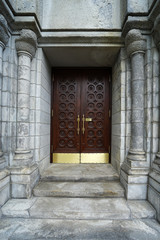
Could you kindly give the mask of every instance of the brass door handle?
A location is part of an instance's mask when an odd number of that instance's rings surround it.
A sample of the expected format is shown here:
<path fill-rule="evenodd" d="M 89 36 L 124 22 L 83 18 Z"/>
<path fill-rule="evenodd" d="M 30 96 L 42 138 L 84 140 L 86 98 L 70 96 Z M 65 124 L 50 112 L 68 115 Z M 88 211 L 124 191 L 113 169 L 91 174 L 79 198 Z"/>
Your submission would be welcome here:
<path fill-rule="evenodd" d="M 78 114 L 77 121 L 78 126 L 77 128 L 77 132 L 78 136 L 80 132 L 80 125 L 79 127 L 80 119 L 79 115 Z"/>
<path fill-rule="evenodd" d="M 83 123 L 82 130 L 83 136 L 85 132 L 85 118 L 83 113 L 82 121 Z"/>

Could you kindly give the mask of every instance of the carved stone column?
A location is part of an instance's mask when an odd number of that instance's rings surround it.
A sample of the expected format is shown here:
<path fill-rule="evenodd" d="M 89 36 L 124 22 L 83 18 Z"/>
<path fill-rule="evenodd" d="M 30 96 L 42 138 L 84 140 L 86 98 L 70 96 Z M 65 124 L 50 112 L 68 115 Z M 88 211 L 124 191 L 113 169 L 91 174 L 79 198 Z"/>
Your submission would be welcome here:
<path fill-rule="evenodd" d="M 149 175 L 149 179 L 148 196 L 148 201 L 153 205 L 156 210 L 157 214 L 157 219 L 160 223 L 160 122 L 159 124 L 159 141 L 158 152 L 154 161 L 153 160 L 152 168 Z M 159 73 L 160 71 L 160 15 L 158 15 L 154 24 L 153 38 L 158 50 L 159 50 Z M 160 121 L 160 114 L 159 116 L 159 123 Z M 160 102 L 159 103 L 160 105 Z"/>
<path fill-rule="evenodd" d="M 32 189 L 37 179 L 37 165 L 34 163 L 32 154 L 29 148 L 30 134 L 30 125 L 29 121 L 30 113 L 30 83 L 31 65 L 31 61 L 35 54 L 37 47 L 37 39 L 36 35 L 33 31 L 29 30 L 22 30 L 20 37 L 16 41 L 16 48 L 18 56 L 18 84 L 17 119 L 17 148 L 15 152 L 15 156 L 13 161 L 13 165 L 11 170 L 12 174 L 11 178 L 12 182 L 12 197 L 17 198 L 30 197 Z"/>
<path fill-rule="evenodd" d="M 3 72 L 3 51 L 8 41 L 9 37 L 7 26 L 7 23 L 4 17 L 0 13 L 0 169 L 3 169 L 5 166 L 6 165 L 5 160 L 3 156 L 2 145 L 2 135 L 1 137 L 2 129 L 2 109 L 1 105 L 2 101 L 2 88 Z"/>
<path fill-rule="evenodd" d="M 131 118 L 131 143 L 129 152 L 126 160 L 122 166 L 121 173 L 121 181 L 126 189 L 126 197 L 129 199 L 146 199 L 147 195 L 147 183 L 148 165 L 146 161 L 144 149 L 144 83 L 145 79 L 144 70 L 144 57 L 146 46 L 146 42 L 142 35 L 140 31 L 135 29 L 131 29 L 128 33 L 126 37 L 125 42 L 127 49 L 128 56 L 130 57 L 131 63 L 131 97 L 132 101 Z"/>

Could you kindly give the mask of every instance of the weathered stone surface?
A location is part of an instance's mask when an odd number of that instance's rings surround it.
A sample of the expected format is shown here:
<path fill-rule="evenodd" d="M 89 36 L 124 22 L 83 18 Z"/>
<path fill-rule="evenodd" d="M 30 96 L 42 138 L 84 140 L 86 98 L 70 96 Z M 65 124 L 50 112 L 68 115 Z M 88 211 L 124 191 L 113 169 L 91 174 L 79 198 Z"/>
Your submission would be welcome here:
<path fill-rule="evenodd" d="M 142 52 L 146 50 L 146 41 L 144 37 L 142 35 L 140 31 L 141 30 L 133 29 L 129 31 L 125 39 L 125 43 L 127 47 L 127 52 L 129 56 L 134 53 L 139 51 Z"/>
<path fill-rule="evenodd" d="M 153 35 L 155 43 L 159 50 L 160 50 L 160 14 L 159 14 L 156 19 L 154 23 L 154 30 Z"/>
<path fill-rule="evenodd" d="M 2 14 L 0 14 L 0 40 L 4 45 L 4 47 L 7 43 L 9 39 L 8 27 L 7 22 L 6 20 Z"/>
<path fill-rule="evenodd" d="M 15 167 L 11 168 L 11 188 L 12 186 L 11 194 L 12 198 L 30 198 L 32 194 L 32 190 L 33 188 L 36 184 L 39 179 L 39 173 L 37 164 L 35 164 L 29 167 L 25 166 L 21 167 Z"/>
<path fill-rule="evenodd" d="M 99 199 L 69 198 L 38 198 L 36 202 L 32 208 L 31 206 L 30 213 L 31 217 L 54 218 L 63 218 L 74 219 L 72 218 L 79 219 L 123 219 L 130 218 L 130 213 L 131 215 L 130 209 L 127 205 L 127 201 L 123 199 Z M 151 208 L 149 204 L 145 209 L 142 203 L 141 205 L 141 212 L 137 209 L 137 216 L 136 213 L 136 209 L 132 216 L 134 219 L 134 213 L 137 218 L 143 216 L 144 218 L 149 217 L 154 217 L 155 213 L 154 209 Z M 148 206 L 148 211 L 147 209 Z"/>
<path fill-rule="evenodd" d="M 17 39 L 16 40 L 16 48 L 17 52 L 25 52 L 31 55 L 32 59 L 34 57 L 37 47 L 37 37 L 35 33 L 31 30 L 27 29 L 22 29 L 20 33 L 20 37 Z"/>
<path fill-rule="evenodd" d="M 103 1 L 97 0 L 89 0 L 86 2 L 85 0 L 81 0 L 75 5 L 75 0 L 70 0 L 70 4 L 63 0 L 46 0 L 44 10 L 42 14 L 42 27 L 45 29 L 94 29 L 98 28 L 101 29 L 105 28 L 106 29 L 116 28 L 116 29 L 120 28 L 121 19 L 119 18 L 121 17 L 119 12 L 120 8 L 120 1 L 118 0 L 116 3 L 112 0 Z M 56 13 L 59 12 L 59 14 Z"/>
<path fill-rule="evenodd" d="M 132 200 L 130 199 L 137 200 L 143 200 L 147 199 L 147 182 L 148 176 L 146 179 L 146 176 L 140 171 L 142 170 L 138 170 L 134 176 L 134 178 L 131 171 L 131 179 L 130 177 L 130 173 L 129 170 L 123 171 L 125 165 L 124 164 L 122 170 L 121 168 L 120 180 L 125 189 L 125 194 L 126 198 Z M 129 173 L 127 173 L 128 171 Z"/>
<path fill-rule="evenodd" d="M 111 164 L 51 164 L 48 169 L 43 172 L 40 178 L 44 181 L 83 181 L 91 181 L 95 182 L 100 181 L 114 180 L 118 180 L 119 176 L 117 172 L 113 167 Z"/>
<path fill-rule="evenodd" d="M 150 218 L 155 218 L 156 216 L 156 212 L 154 208 L 153 210 L 153 207 L 146 201 L 127 201 L 129 207 L 131 211 L 132 217 L 133 218 L 137 219 Z"/>
<path fill-rule="evenodd" d="M 150 185 L 148 187 L 148 200 L 152 205 L 155 209 L 156 210 L 157 218 L 157 219 L 160 223 L 160 193 Z"/>
<path fill-rule="evenodd" d="M 108 219 L 131 219 L 138 218 L 136 219 L 147 218 L 155 218 L 155 211 L 148 202 L 144 201 L 127 201 L 123 198 L 115 199 L 116 198 L 105 199 L 91 198 L 93 199 L 85 198 L 62 198 L 54 197 L 56 198 L 44 197 L 38 197 L 40 198 L 24 199 L 12 199 L 7 202 L 2 208 L 2 215 L 6 217 L 21 217 L 28 218 L 29 216 L 32 218 L 41 218 L 45 219 L 49 218 L 62 219 Z"/>
<path fill-rule="evenodd" d="M 82 182 L 75 182 L 77 183 L 69 182 L 41 182 L 34 188 L 33 192 L 34 196 L 41 197 L 69 197 L 95 197 L 99 198 L 112 197 L 110 198 L 119 197 L 124 197 L 124 190 L 120 184 L 119 182 L 109 182 L 109 181 L 104 183 Z"/>
<path fill-rule="evenodd" d="M 23 223 L 20 219 L 1 219 L 0 226 L 0 235 L 1 239 L 20 240 L 26 240 L 30 239 L 31 240 L 35 239 L 39 240 L 46 239 L 53 240 L 51 239 L 72 240 L 97 240 L 101 239 L 112 240 L 134 240 L 132 239 L 141 240 L 159 240 L 160 236 L 160 228 L 158 223 L 154 220 L 135 220 L 131 221 L 125 220 L 115 220 L 91 221 L 82 220 L 78 221 L 72 220 L 60 220 L 46 219 L 45 221 L 41 219 L 33 219 L 29 220 L 27 219 L 23 219 Z"/>
<path fill-rule="evenodd" d="M 10 217 L 14 217 L 29 218 L 29 211 L 28 211 L 31 207 L 36 201 L 36 198 L 31 198 L 33 199 L 21 199 L 23 200 L 17 199 L 13 199 L 7 202 L 2 208 L 2 214 L 5 218 L 5 216 Z"/>

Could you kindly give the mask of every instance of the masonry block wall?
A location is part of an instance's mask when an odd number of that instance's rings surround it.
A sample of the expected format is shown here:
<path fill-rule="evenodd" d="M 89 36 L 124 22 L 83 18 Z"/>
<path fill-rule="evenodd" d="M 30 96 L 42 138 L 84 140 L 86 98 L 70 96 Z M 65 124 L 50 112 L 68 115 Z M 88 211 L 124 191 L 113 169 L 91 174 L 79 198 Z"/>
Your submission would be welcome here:
<path fill-rule="evenodd" d="M 120 167 L 125 157 L 125 53 L 124 49 L 121 49 L 117 60 L 113 68 L 112 77 L 112 135 L 111 137 L 112 141 L 111 145 L 112 151 L 111 158 L 111 162 L 118 172 L 120 172 Z"/>
<path fill-rule="evenodd" d="M 40 172 L 41 172 L 49 165 L 50 161 L 50 124 L 51 94 L 51 67 L 42 49 L 40 47 L 37 51 L 35 63 L 35 70 L 37 74 L 34 74 L 34 68 L 33 70 L 33 74 L 36 78 L 33 78 L 35 82 L 32 87 L 34 93 L 32 94 L 34 95 L 31 101 L 31 104 L 35 111 L 34 112 L 34 121 L 32 125 L 31 123 L 31 129 L 30 129 L 32 137 L 31 148 L 31 149 L 35 149 L 34 152 L 34 156 L 35 160 L 38 164 Z"/>

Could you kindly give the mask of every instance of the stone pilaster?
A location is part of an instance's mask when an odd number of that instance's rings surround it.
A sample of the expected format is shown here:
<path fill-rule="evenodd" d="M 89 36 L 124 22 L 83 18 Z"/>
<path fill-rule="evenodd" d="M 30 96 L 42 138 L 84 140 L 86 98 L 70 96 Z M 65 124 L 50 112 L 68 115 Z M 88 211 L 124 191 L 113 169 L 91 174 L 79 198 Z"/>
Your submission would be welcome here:
<path fill-rule="evenodd" d="M 5 160 L 3 156 L 2 143 L 2 135 L 1 137 L 2 129 L 2 109 L 1 105 L 2 101 L 2 88 L 3 72 L 3 51 L 8 41 L 9 37 L 7 26 L 7 23 L 4 17 L 0 13 L 0 169 L 4 169 L 5 165 Z"/>
<path fill-rule="evenodd" d="M 131 63 L 131 91 L 132 89 L 131 96 L 132 101 L 131 118 L 131 140 L 130 149 L 126 160 L 122 166 L 121 171 L 121 181 L 125 187 L 126 191 L 126 195 L 127 199 L 147 199 L 147 185 L 148 165 L 146 161 L 144 149 L 144 83 L 145 79 L 144 70 L 144 57 L 146 46 L 146 42 L 142 35 L 140 31 L 135 29 L 131 29 L 128 33 L 126 37 L 125 42 L 127 49 L 128 56 L 130 57 Z"/>
<path fill-rule="evenodd" d="M 160 223 L 160 123 L 159 124 L 159 141 L 158 152 L 154 161 L 153 161 L 151 170 L 149 174 L 149 179 L 148 196 L 148 201 L 153 205 L 157 212 L 157 218 Z M 153 35 L 154 41 L 159 51 L 159 70 L 160 68 L 160 15 L 158 15 L 154 23 L 154 28 Z M 160 119 L 158 120 L 160 121 Z"/>
<path fill-rule="evenodd" d="M 3 154 L 2 137 L 1 135 L 2 131 L 2 105 L 1 107 L 2 99 L 2 91 L 3 73 L 3 52 L 9 39 L 8 29 L 7 22 L 3 16 L 3 15 L 0 14 L 0 208 L 10 197 L 10 173 L 6 168 L 6 161 Z"/>
<path fill-rule="evenodd" d="M 30 87 L 31 61 L 35 54 L 37 47 L 37 38 L 34 32 L 30 30 L 22 30 L 20 37 L 16 41 L 16 48 L 18 56 L 18 83 L 17 120 L 17 148 L 15 152 L 15 156 L 13 161 L 13 165 L 11 169 L 12 193 L 12 197 L 17 198 L 22 198 L 26 197 L 27 198 L 31 196 L 32 189 L 36 182 L 38 177 L 38 171 L 37 166 L 33 160 L 32 154 L 29 148 L 30 136 L 30 125 L 29 121 L 30 113 Z"/>

